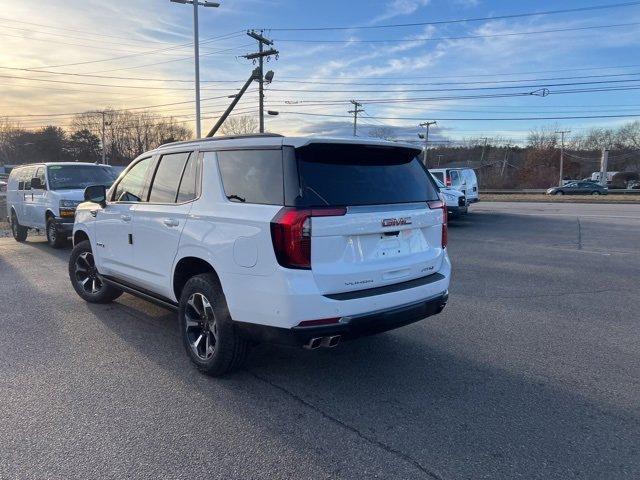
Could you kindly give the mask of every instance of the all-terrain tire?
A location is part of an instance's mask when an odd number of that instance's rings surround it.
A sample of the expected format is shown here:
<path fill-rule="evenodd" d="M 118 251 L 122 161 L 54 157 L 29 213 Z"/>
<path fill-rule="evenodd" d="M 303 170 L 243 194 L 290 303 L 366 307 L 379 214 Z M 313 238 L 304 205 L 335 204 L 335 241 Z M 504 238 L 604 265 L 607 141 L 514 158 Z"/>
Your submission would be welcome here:
<path fill-rule="evenodd" d="M 105 283 L 95 267 L 91 245 L 89 240 L 85 240 L 75 245 L 71 253 L 68 270 L 70 279 L 73 287 L 77 294 L 86 301 L 92 303 L 98 303 L 102 304 L 111 302 L 120 296 L 123 292 L 119 289 Z"/>
<path fill-rule="evenodd" d="M 14 239 L 19 242 L 23 242 L 26 241 L 28 230 L 28 228 L 20 225 L 15 212 L 12 212 L 11 217 L 11 228 Z"/>
<path fill-rule="evenodd" d="M 239 368 L 243 365 L 248 354 L 249 342 L 239 334 L 232 321 L 220 283 L 216 275 L 212 273 L 206 273 L 195 276 L 188 280 L 181 293 L 179 304 L 179 322 L 184 346 L 191 360 L 202 373 L 211 376 L 220 376 Z"/>
<path fill-rule="evenodd" d="M 58 249 L 64 247 L 67 243 L 67 238 L 59 233 L 58 230 L 57 225 L 53 218 L 48 217 L 46 223 L 46 236 L 48 244 L 52 247 Z"/>

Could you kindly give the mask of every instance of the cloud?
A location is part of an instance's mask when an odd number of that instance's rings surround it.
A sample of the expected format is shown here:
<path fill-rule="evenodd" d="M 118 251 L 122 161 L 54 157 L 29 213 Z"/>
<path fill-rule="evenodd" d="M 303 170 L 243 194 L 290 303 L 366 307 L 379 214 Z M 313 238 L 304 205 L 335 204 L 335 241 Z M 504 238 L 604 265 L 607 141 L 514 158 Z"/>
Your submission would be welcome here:
<path fill-rule="evenodd" d="M 409 15 L 415 12 L 422 7 L 427 6 L 430 2 L 430 0 L 392 0 L 387 6 L 384 12 L 373 19 L 370 23 L 373 24 L 388 20 L 395 17 Z"/>

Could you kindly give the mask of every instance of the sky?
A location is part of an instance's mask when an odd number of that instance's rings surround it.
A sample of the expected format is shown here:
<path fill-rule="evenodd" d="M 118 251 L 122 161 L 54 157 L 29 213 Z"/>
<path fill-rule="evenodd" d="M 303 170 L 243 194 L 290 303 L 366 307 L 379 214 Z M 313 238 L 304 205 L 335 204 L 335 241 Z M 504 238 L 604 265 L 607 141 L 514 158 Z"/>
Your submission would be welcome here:
<path fill-rule="evenodd" d="M 203 131 L 212 125 L 255 66 L 240 56 L 257 50 L 256 42 L 245 34 L 247 29 L 262 29 L 280 53 L 265 65 L 276 74 L 266 91 L 266 108 L 280 113 L 266 118 L 268 131 L 290 135 L 352 135 L 351 99 L 362 103 L 357 135 L 365 136 L 377 127 L 391 127 L 394 138 L 417 140 L 421 121 L 437 121 L 430 131 L 433 142 L 460 142 L 468 139 L 499 136 L 515 144 L 524 142 L 529 131 L 540 128 L 571 130 L 573 136 L 593 127 L 616 127 L 640 116 L 640 3 L 605 0 L 584 1 L 408 0 L 295 1 L 291 0 L 220 0 L 220 8 L 199 8 L 200 26 Z M 0 115 L 31 129 L 50 124 L 68 126 L 74 113 L 105 108 L 150 110 L 159 115 L 171 115 L 192 129 L 194 124 L 193 7 L 164 0 L 20 0 L 0 0 Z M 254 85 L 241 100 L 236 113 L 256 114 L 258 99 Z M 545 119 L 544 117 L 613 116 L 606 118 Z M 551 14 L 539 13 L 568 9 L 585 10 Z"/>

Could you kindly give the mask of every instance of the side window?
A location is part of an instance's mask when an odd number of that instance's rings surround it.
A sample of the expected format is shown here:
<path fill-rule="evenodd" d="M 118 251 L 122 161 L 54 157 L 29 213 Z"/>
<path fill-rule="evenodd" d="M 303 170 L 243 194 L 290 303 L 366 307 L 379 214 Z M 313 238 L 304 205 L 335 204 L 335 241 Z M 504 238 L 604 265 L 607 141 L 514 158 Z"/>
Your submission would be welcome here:
<path fill-rule="evenodd" d="M 433 176 L 439 180 L 440 182 L 444 183 L 444 179 L 443 174 L 442 172 L 431 172 Z"/>
<path fill-rule="evenodd" d="M 160 203 L 175 203 L 178 195 L 178 191 L 185 165 L 190 155 L 189 153 L 176 153 L 162 156 L 158 164 L 150 190 L 149 202 Z"/>
<path fill-rule="evenodd" d="M 282 150 L 240 150 L 238 151 L 221 151 L 217 153 L 219 166 L 225 194 L 230 201 L 234 202 L 277 205 L 284 205 Z"/>
<path fill-rule="evenodd" d="M 15 189 L 18 190 L 23 190 L 24 181 L 22 175 L 23 169 L 21 168 L 14 168 L 11 173 L 10 176 L 10 180 L 13 180 L 15 183 Z"/>
<path fill-rule="evenodd" d="M 199 172 L 199 160 L 195 155 L 191 155 L 188 161 L 183 174 L 176 202 L 181 203 L 193 200 L 197 197 Z"/>
<path fill-rule="evenodd" d="M 31 190 L 31 180 L 35 173 L 35 167 L 26 167 L 22 170 L 20 178 L 22 187 L 21 190 Z"/>
<path fill-rule="evenodd" d="M 453 185 L 457 185 L 461 183 L 458 171 L 454 170 L 451 170 L 449 174 L 450 176 L 452 186 Z"/>
<path fill-rule="evenodd" d="M 35 177 L 39 178 L 44 189 L 46 187 L 45 176 L 45 171 L 44 167 L 38 167 L 38 168 L 34 176 Z"/>
<path fill-rule="evenodd" d="M 112 201 L 129 202 L 139 202 L 143 201 L 146 180 L 148 171 L 152 162 L 152 157 L 141 160 L 133 166 L 121 180 L 116 187 L 112 196 Z"/>

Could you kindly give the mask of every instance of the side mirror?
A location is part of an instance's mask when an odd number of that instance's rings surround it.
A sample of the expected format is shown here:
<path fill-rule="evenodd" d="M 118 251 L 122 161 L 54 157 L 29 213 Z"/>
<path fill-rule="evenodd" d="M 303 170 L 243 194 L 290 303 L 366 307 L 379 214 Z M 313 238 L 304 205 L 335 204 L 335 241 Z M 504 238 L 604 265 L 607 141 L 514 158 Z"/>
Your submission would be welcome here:
<path fill-rule="evenodd" d="M 84 195 L 84 200 L 100 204 L 102 207 L 106 207 L 106 187 L 103 185 L 93 185 L 85 188 Z"/>
<path fill-rule="evenodd" d="M 44 185 L 42 183 L 41 178 L 37 177 L 35 177 L 31 179 L 31 188 L 34 189 L 44 189 Z"/>

